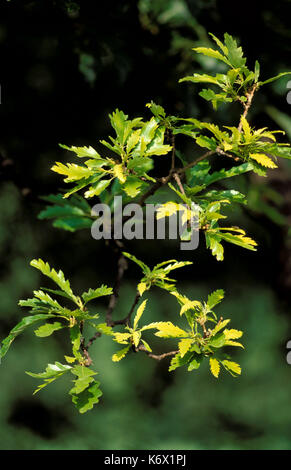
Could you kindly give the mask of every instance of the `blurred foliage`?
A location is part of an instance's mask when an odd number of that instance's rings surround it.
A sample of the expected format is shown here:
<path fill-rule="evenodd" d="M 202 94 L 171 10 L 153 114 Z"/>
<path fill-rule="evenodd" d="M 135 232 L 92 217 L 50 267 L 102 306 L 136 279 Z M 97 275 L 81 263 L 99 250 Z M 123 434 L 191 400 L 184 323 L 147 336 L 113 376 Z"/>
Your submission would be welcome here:
<path fill-rule="evenodd" d="M 226 30 L 241 40 L 252 63 L 258 56 L 267 77 L 288 69 L 291 45 L 289 21 L 290 1 L 284 0 L 262 5 L 246 0 L 243 9 L 229 9 L 229 2 L 210 0 L 148 0 L 116 2 L 108 1 L 104 7 L 96 7 L 92 1 L 12 0 L 1 5 L 0 34 L 0 53 L 5 66 L 1 71 L 1 173 L 5 181 L 0 190 L 1 212 L 0 217 L 1 285 L 0 331 L 3 338 L 21 316 L 17 301 L 30 293 L 39 283 L 38 274 L 28 267 L 29 259 L 41 256 L 69 273 L 73 284 L 81 290 L 102 276 L 110 285 L 112 277 L 101 258 L 110 254 L 85 231 L 72 235 L 53 228 L 50 223 L 37 220 L 37 214 L 43 206 L 37 197 L 58 191 L 58 179 L 46 171 L 61 153 L 56 143 L 65 142 L 75 145 L 95 144 L 96 136 L 108 134 L 108 122 L 103 117 L 117 106 L 136 117 L 151 98 L 168 108 L 168 112 L 185 113 L 210 121 L 213 111 L 190 85 L 176 85 L 181 75 L 213 71 L 214 62 L 206 57 L 194 63 L 191 48 L 201 45 L 209 30 L 220 36 Z M 223 304 L 223 311 L 230 314 L 239 328 L 245 330 L 246 352 L 236 352 L 245 372 L 238 382 L 225 376 L 218 384 L 205 367 L 197 377 L 178 371 L 169 377 L 166 363 L 157 363 L 145 357 L 138 367 L 134 356 L 117 368 L 109 359 L 115 348 L 102 337 L 93 352 L 107 398 L 91 415 L 81 416 L 71 408 L 65 397 L 66 380 L 28 400 L 34 380 L 21 372 L 30 369 L 32 357 L 37 371 L 42 369 L 46 362 L 57 360 L 66 348 L 57 335 L 49 340 L 45 350 L 31 332 L 16 342 L 10 356 L 1 364 L 0 433 L 2 449 L 126 449 L 147 448 L 206 449 L 290 449 L 290 368 L 286 362 L 286 343 L 290 336 L 291 243 L 287 235 L 291 212 L 290 167 L 285 161 L 275 170 L 268 185 L 259 177 L 240 176 L 237 191 L 242 185 L 249 198 L 254 212 L 242 208 L 233 218 L 232 224 L 238 218 L 255 236 L 261 247 L 258 253 L 241 253 L 227 247 L 224 267 L 216 264 L 204 249 L 195 252 L 193 269 L 187 277 L 179 276 L 185 293 L 202 297 L 220 286 L 230 293 Z M 264 90 L 263 95 L 255 101 L 250 121 L 257 127 L 280 125 L 290 135 L 290 106 L 287 102 L 286 78 Z M 176 257 L 175 248 L 171 242 L 139 245 L 133 243 L 138 256 L 153 265 L 164 258 Z M 171 320 L 171 307 L 160 293 L 152 293 L 150 314 L 154 322 L 158 313 Z M 134 289 L 130 282 L 137 272 L 132 267 L 128 272 L 128 284 L 120 301 L 120 310 L 128 310 L 127 299 Z M 226 125 L 238 117 L 226 106 L 217 111 L 221 125 Z M 21 375 L 21 386 L 16 386 L 15 374 Z"/>

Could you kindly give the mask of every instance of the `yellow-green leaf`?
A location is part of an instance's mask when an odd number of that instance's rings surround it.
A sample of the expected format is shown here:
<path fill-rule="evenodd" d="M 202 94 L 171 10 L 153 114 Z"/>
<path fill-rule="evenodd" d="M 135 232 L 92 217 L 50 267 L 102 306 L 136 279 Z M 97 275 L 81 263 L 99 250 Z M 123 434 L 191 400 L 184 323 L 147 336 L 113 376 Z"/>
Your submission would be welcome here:
<path fill-rule="evenodd" d="M 118 333 L 114 333 L 114 340 L 120 344 L 127 344 L 129 339 L 131 336 L 131 334 L 129 333 L 122 333 L 116 332 Z"/>
<path fill-rule="evenodd" d="M 229 340 L 228 339 L 225 343 L 225 346 L 229 346 L 240 347 L 244 349 L 244 346 L 240 343 L 235 341 Z"/>
<path fill-rule="evenodd" d="M 138 322 L 142 315 L 146 306 L 147 300 L 144 300 L 137 310 L 137 312 L 135 316 L 133 326 L 135 330 L 137 328 Z"/>
<path fill-rule="evenodd" d="M 113 172 L 114 176 L 118 178 L 118 179 L 122 184 L 125 183 L 126 179 L 126 175 L 124 173 L 123 165 L 121 164 L 116 164 L 118 165 L 114 165 Z"/>
<path fill-rule="evenodd" d="M 73 164 L 69 163 L 65 165 L 59 162 L 55 162 L 57 163 L 51 168 L 52 170 L 53 171 L 66 176 L 68 177 L 63 181 L 67 182 L 79 180 L 84 178 L 88 178 L 92 176 L 93 172 L 92 170 L 86 167 L 80 166 L 76 164 Z"/>
<path fill-rule="evenodd" d="M 256 161 L 261 165 L 268 168 L 275 168 L 279 167 L 273 162 L 273 160 L 266 155 L 264 154 L 259 154 L 255 153 L 257 154 L 250 154 L 250 158 Z"/>
<path fill-rule="evenodd" d="M 132 339 L 135 346 L 137 348 L 139 344 L 141 338 L 141 334 L 140 331 L 135 331 L 132 335 Z"/>
<path fill-rule="evenodd" d="M 189 301 L 185 303 L 182 307 L 180 311 L 180 315 L 182 315 L 186 312 L 191 309 L 193 309 L 201 307 L 201 302 L 197 301 L 190 301 L 189 299 Z"/>
<path fill-rule="evenodd" d="M 234 362 L 226 360 L 222 361 L 222 363 L 225 367 L 225 368 L 234 373 L 240 375 L 241 373 L 241 369 L 240 365 Z"/>
<path fill-rule="evenodd" d="M 141 340 L 143 344 L 147 351 L 152 352 L 152 350 L 148 343 L 144 340 L 143 339 Z"/>
<path fill-rule="evenodd" d="M 190 339 L 186 338 L 181 340 L 178 345 L 181 357 L 183 358 L 190 348 L 192 344 L 193 340 L 189 338 Z"/>
<path fill-rule="evenodd" d="M 157 214 L 156 218 L 158 220 L 165 217 L 169 217 L 176 213 L 180 210 L 180 205 L 174 202 L 169 202 L 159 206 L 156 212 Z M 182 205 L 181 208 L 183 208 L 184 209 Z"/>
<path fill-rule="evenodd" d="M 227 320 L 224 320 L 218 323 L 217 324 L 212 331 L 212 336 L 214 336 L 216 334 L 227 325 L 230 321 L 230 319 L 225 319 Z"/>
<path fill-rule="evenodd" d="M 69 363 L 74 363 L 76 361 L 76 357 L 66 356 L 66 355 L 64 356 L 66 361 Z"/>
<path fill-rule="evenodd" d="M 251 129 L 248 122 L 244 116 L 242 116 L 241 121 L 242 127 L 244 132 L 245 142 L 248 143 L 251 141 Z"/>
<path fill-rule="evenodd" d="M 210 370 L 212 374 L 215 378 L 218 378 L 220 371 L 220 365 L 218 360 L 213 358 L 210 358 L 209 363 L 210 361 Z"/>
<path fill-rule="evenodd" d="M 156 324 L 156 328 L 160 331 L 154 334 L 159 337 L 167 338 L 174 337 L 172 338 L 183 337 L 188 336 L 188 334 L 183 330 L 172 323 L 170 322 L 160 322 Z"/>
<path fill-rule="evenodd" d="M 193 48 L 194 51 L 198 53 L 201 53 L 209 57 L 211 57 L 222 61 L 228 65 L 230 65 L 230 62 L 218 51 L 210 48 L 202 47 L 196 47 L 198 48 Z"/>
<path fill-rule="evenodd" d="M 145 282 L 140 282 L 137 287 L 139 293 L 141 297 L 146 290 L 147 290 L 147 286 Z"/>
<path fill-rule="evenodd" d="M 129 137 L 127 141 L 127 146 L 126 148 L 128 154 L 135 146 L 136 146 L 139 141 L 141 130 L 142 129 L 138 129 L 133 132 L 132 133 Z"/>
<path fill-rule="evenodd" d="M 113 353 L 112 360 L 114 362 L 118 362 L 125 357 L 125 356 L 129 350 L 131 346 L 132 345 L 128 345 L 127 347 L 121 350 L 114 354 Z"/>
<path fill-rule="evenodd" d="M 223 332 L 226 338 L 226 340 L 231 340 L 240 338 L 243 334 L 243 332 L 239 330 L 233 329 L 225 329 L 224 332 Z"/>

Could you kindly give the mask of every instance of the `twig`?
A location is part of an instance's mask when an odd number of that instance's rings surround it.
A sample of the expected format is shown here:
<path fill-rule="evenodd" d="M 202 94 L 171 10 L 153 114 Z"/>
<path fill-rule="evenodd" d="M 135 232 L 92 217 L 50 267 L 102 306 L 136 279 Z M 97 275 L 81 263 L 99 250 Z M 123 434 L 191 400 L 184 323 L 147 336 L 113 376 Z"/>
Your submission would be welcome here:
<path fill-rule="evenodd" d="M 171 138 L 170 139 L 172 147 L 171 164 L 171 170 L 174 170 L 175 166 L 175 137 L 172 132 L 171 134 Z"/>
<path fill-rule="evenodd" d="M 254 94 L 257 88 L 257 84 L 254 84 L 254 85 L 251 90 L 246 96 L 247 96 L 247 103 L 244 103 L 244 108 L 245 106 L 244 112 L 240 120 L 240 122 L 238 128 L 239 132 L 241 132 L 242 128 L 242 118 L 246 118 L 254 96 Z"/>
<path fill-rule="evenodd" d="M 139 201 L 139 205 L 143 206 L 148 198 L 149 197 L 153 195 L 158 189 L 164 185 L 166 185 L 177 173 L 178 175 L 182 174 L 188 169 L 194 166 L 198 163 L 204 159 L 205 159 L 216 153 L 215 151 L 209 151 L 204 154 L 194 161 L 182 168 L 175 168 L 171 169 L 168 175 L 157 180 L 155 184 L 143 195 Z"/>
<path fill-rule="evenodd" d="M 102 335 L 101 332 L 96 332 L 94 336 L 89 340 L 87 345 L 86 348 L 88 350 L 95 340 Z"/>
<path fill-rule="evenodd" d="M 185 166 L 185 167 L 177 169 L 175 172 L 180 174 L 183 173 L 190 168 L 194 166 L 201 161 L 215 154 L 217 152 L 215 151 L 209 151 L 202 155 L 194 161 Z"/>
<path fill-rule="evenodd" d="M 88 346 L 89 345 L 85 346 L 85 340 L 83 336 L 84 321 L 81 321 L 80 324 L 80 331 L 82 336 L 81 337 L 80 347 L 86 359 L 85 362 L 85 366 L 89 367 L 92 363 L 93 362 L 88 352 Z"/>
<path fill-rule="evenodd" d="M 224 151 L 218 147 L 216 150 L 217 153 L 221 155 L 226 156 L 229 158 L 231 158 L 235 160 L 235 161 L 239 161 L 240 160 L 239 157 L 236 157 Z"/>
<path fill-rule="evenodd" d="M 176 355 L 180 351 L 173 351 L 158 355 L 156 355 L 147 350 L 143 345 L 139 345 L 137 349 L 136 347 L 136 351 L 140 351 L 144 352 L 150 357 L 154 359 L 159 361 L 162 360 L 167 357 Z"/>
<path fill-rule="evenodd" d="M 151 196 L 161 187 L 169 182 L 172 177 L 172 171 L 170 171 L 169 175 L 168 175 L 157 180 L 154 184 L 140 199 L 138 203 L 141 207 L 143 207 L 145 203 L 146 199 L 147 199 Z"/>
<path fill-rule="evenodd" d="M 116 244 L 115 250 L 119 253 L 117 264 L 117 274 L 115 283 L 113 288 L 113 292 L 110 297 L 106 314 L 106 324 L 109 326 L 114 326 L 115 322 L 112 319 L 112 313 L 115 307 L 117 300 L 119 296 L 119 292 L 124 273 L 128 266 L 127 260 L 122 253 L 123 248 L 123 244 L 118 240 L 110 240 Z M 96 332 L 94 336 L 89 340 L 87 346 L 84 346 L 84 354 L 86 350 L 88 353 L 88 349 L 93 343 L 97 338 L 101 336 L 101 332 Z"/>
<path fill-rule="evenodd" d="M 141 296 L 140 295 L 138 291 L 137 293 L 134 300 L 130 310 L 127 316 L 124 318 L 120 320 L 113 321 L 111 324 L 111 326 L 122 325 L 130 325 L 131 317 L 132 314 L 135 308 L 138 303 Z"/>
<path fill-rule="evenodd" d="M 177 183 L 180 190 L 183 195 L 185 195 L 185 191 L 180 178 L 178 174 L 179 173 L 174 173 L 173 176 Z"/>
<path fill-rule="evenodd" d="M 108 307 L 106 314 L 106 322 L 108 326 L 112 326 L 113 321 L 112 320 L 112 313 L 115 307 L 117 300 L 119 296 L 119 292 L 124 273 L 128 266 L 127 260 L 126 259 L 122 253 L 123 245 L 122 243 L 117 240 L 115 240 L 117 246 L 119 251 L 119 255 L 117 265 L 117 275 L 115 283 L 113 289 L 113 293 L 110 297 Z"/>

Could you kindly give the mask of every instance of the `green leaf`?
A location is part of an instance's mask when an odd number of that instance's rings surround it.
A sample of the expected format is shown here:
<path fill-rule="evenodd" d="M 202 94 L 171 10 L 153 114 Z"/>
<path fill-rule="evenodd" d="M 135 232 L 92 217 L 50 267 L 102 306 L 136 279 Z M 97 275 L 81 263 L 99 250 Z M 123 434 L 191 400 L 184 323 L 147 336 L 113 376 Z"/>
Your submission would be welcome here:
<path fill-rule="evenodd" d="M 58 322 L 53 322 L 55 323 L 47 323 L 41 326 L 36 330 L 34 332 L 36 336 L 41 337 L 47 337 L 54 333 L 56 331 L 61 329 L 65 327 L 62 323 Z"/>
<path fill-rule="evenodd" d="M 226 341 L 226 339 L 223 333 L 223 332 L 221 333 L 216 335 L 210 338 L 208 344 L 212 347 L 216 348 L 220 348 L 224 346 Z"/>
<path fill-rule="evenodd" d="M 82 360 L 82 354 L 79 352 L 81 344 L 81 333 L 80 328 L 78 324 L 77 324 L 70 328 L 70 337 L 72 345 L 72 350 L 73 354 L 78 360 Z"/>
<path fill-rule="evenodd" d="M 166 113 L 164 108 L 160 105 L 158 105 L 152 101 L 151 102 L 146 104 L 146 105 L 151 111 L 154 115 L 155 117 L 162 118 L 160 117 L 164 118 L 166 117 Z"/>
<path fill-rule="evenodd" d="M 219 51 L 210 48 L 200 47 L 196 47 L 198 48 L 193 48 L 194 51 L 198 53 L 201 53 L 209 57 L 217 59 L 221 61 L 222 61 L 228 65 L 230 65 L 230 63 L 226 57 L 222 55 Z"/>
<path fill-rule="evenodd" d="M 100 287 L 95 289 L 91 289 L 91 288 L 86 292 L 83 293 L 82 296 L 83 299 L 85 304 L 94 299 L 97 298 L 104 296 L 111 295 L 113 292 L 112 288 L 105 285 L 103 285 Z"/>
<path fill-rule="evenodd" d="M 130 176 L 132 177 L 128 177 L 125 183 L 122 188 L 126 193 L 126 194 L 132 198 L 136 197 L 141 191 L 140 189 L 143 183 L 140 179 Z"/>
<path fill-rule="evenodd" d="M 199 368 L 203 359 L 203 356 L 200 354 L 194 354 L 194 355 L 191 359 L 188 367 L 188 371 L 190 372 Z"/>
<path fill-rule="evenodd" d="M 214 291 L 213 293 L 208 296 L 207 303 L 208 307 L 211 309 L 221 302 L 223 300 L 224 296 L 224 291 L 221 289 Z"/>
<path fill-rule="evenodd" d="M 227 57 L 228 57 L 230 64 L 235 68 L 245 67 L 246 60 L 243 56 L 243 53 L 242 48 L 237 46 L 237 42 L 228 33 L 225 33 L 224 37 L 225 43 L 226 48 L 227 46 L 228 52 Z"/>
<path fill-rule="evenodd" d="M 241 175 L 242 174 L 253 170 L 253 164 L 251 163 L 244 163 L 238 166 L 235 166 L 228 170 L 223 169 L 217 172 L 213 172 L 213 173 L 205 177 L 204 183 L 208 186 L 209 185 L 222 179 L 229 178 L 235 176 Z"/>
<path fill-rule="evenodd" d="M 73 301 L 78 305 L 79 305 L 77 297 L 74 295 L 72 290 L 70 286 L 70 282 L 69 281 L 65 279 L 64 274 L 60 269 L 59 272 L 56 272 L 55 269 L 51 269 L 48 263 L 43 261 L 44 260 L 39 259 L 37 260 L 35 259 L 30 262 L 31 266 L 32 266 L 39 270 L 45 275 L 54 281 L 71 299 Z"/>
<path fill-rule="evenodd" d="M 117 109 L 110 115 L 109 116 L 111 124 L 115 131 L 118 139 L 121 143 L 124 143 L 124 136 L 125 124 L 128 118 L 128 116 L 123 113 L 124 112 Z"/>
<path fill-rule="evenodd" d="M 102 179 L 102 180 L 92 184 L 89 188 L 85 193 L 85 198 L 90 198 L 95 196 L 99 196 L 109 185 L 111 183 L 112 179 Z"/>
<path fill-rule="evenodd" d="M 38 386 L 36 390 L 35 390 L 33 394 L 35 394 L 42 389 L 54 381 L 59 378 L 71 369 L 71 366 L 67 365 L 64 365 L 58 362 L 55 362 L 55 364 L 48 364 L 45 371 L 46 372 L 38 373 L 27 372 L 25 373 L 35 378 L 42 379 L 44 379 L 44 383 Z"/>
<path fill-rule="evenodd" d="M 96 325 L 95 324 L 93 325 L 94 327 L 95 328 L 102 333 L 109 336 L 113 336 L 114 335 L 112 327 L 109 326 L 105 323 L 101 323 Z"/>
<path fill-rule="evenodd" d="M 70 221 L 75 221 L 75 224 L 82 224 L 87 223 L 88 227 L 90 227 L 92 223 L 90 216 L 91 208 L 85 200 L 81 197 L 77 195 L 73 196 L 70 200 L 64 199 L 62 195 L 58 194 L 59 195 L 51 195 L 46 197 L 42 197 L 42 199 L 53 204 L 47 207 L 39 213 L 38 218 L 42 220 L 47 219 L 51 219 L 56 218 L 59 224 L 62 222 L 66 223 L 67 219 Z M 69 227 L 68 230 L 74 229 L 74 224 L 71 222 L 67 223 Z"/>
<path fill-rule="evenodd" d="M 279 74 L 271 78 L 264 81 L 260 82 L 259 83 L 260 86 L 270 83 L 279 79 L 284 76 L 289 75 L 291 74 L 291 72 L 282 72 L 284 73 L 279 73 Z"/>
<path fill-rule="evenodd" d="M 94 380 L 93 378 L 97 373 L 93 371 L 87 367 L 80 365 L 76 365 L 71 369 L 71 373 L 77 376 L 77 378 L 74 382 L 74 387 L 70 390 L 70 394 L 75 395 L 75 394 L 79 394 L 85 390 Z"/>
<path fill-rule="evenodd" d="M 259 78 L 260 72 L 260 65 L 258 61 L 256 59 L 255 66 L 254 79 L 255 83 L 257 83 Z"/>
<path fill-rule="evenodd" d="M 101 382 L 94 382 L 93 384 L 82 392 L 78 394 L 72 395 L 72 401 L 80 413 L 82 414 L 93 408 L 93 406 L 99 402 L 99 398 L 102 396 L 102 392 L 99 387 L 100 383 Z"/>
<path fill-rule="evenodd" d="M 182 358 L 180 353 L 176 354 L 172 359 L 168 370 L 170 371 L 174 371 L 176 369 L 185 365 L 190 361 L 193 356 L 193 353 L 189 351 L 183 356 Z"/>
<path fill-rule="evenodd" d="M 211 233 L 208 231 L 205 232 L 206 241 L 206 245 L 212 252 L 213 256 L 215 256 L 218 261 L 222 261 L 224 258 L 224 249 L 221 243 L 220 242 L 221 238 L 214 233 Z"/>
<path fill-rule="evenodd" d="M 67 150 L 74 152 L 79 157 L 88 157 L 92 158 L 101 159 L 100 155 L 98 153 L 94 148 L 90 146 L 89 147 L 83 146 L 85 147 L 79 147 L 73 146 L 69 147 L 63 144 L 59 144 L 60 147 Z"/>
<path fill-rule="evenodd" d="M 236 235 L 228 233 L 222 233 L 220 232 L 219 237 L 220 235 L 220 238 L 244 248 L 252 251 L 256 251 L 257 250 L 256 246 L 258 246 L 256 242 L 250 238 L 243 235 Z"/>
<path fill-rule="evenodd" d="M 83 229 L 87 229 L 91 228 L 92 224 L 92 219 L 88 218 L 67 217 L 65 218 L 59 218 L 53 222 L 53 227 L 73 232 Z"/>
<path fill-rule="evenodd" d="M 42 305 L 44 309 L 48 309 L 48 313 L 65 313 L 65 309 L 54 299 L 48 294 L 47 294 L 41 290 L 37 291 L 33 291 L 35 297 L 40 300 L 40 304 L 35 305 L 37 310 L 37 305 L 41 309 Z M 30 305 L 25 302 L 27 301 L 21 301 L 20 300 L 19 305 L 24 306 L 28 306 Z M 64 293 L 64 297 L 71 299 L 66 293 Z M 34 312 L 34 307 L 33 310 Z"/>
<path fill-rule="evenodd" d="M 243 194 L 237 191 L 232 189 L 233 190 L 226 190 L 220 191 L 216 190 L 212 190 L 200 196 L 197 196 L 198 199 L 210 201 L 217 201 L 217 202 L 221 201 L 221 202 L 226 200 L 232 203 L 237 203 L 246 204 L 246 196 Z M 191 194 L 191 189 L 190 192 Z"/>
<path fill-rule="evenodd" d="M 179 83 L 186 82 L 184 81 L 189 81 L 195 83 L 211 83 L 216 85 L 221 86 L 221 84 L 217 78 L 206 74 L 198 74 L 194 73 L 193 76 L 187 76 L 179 80 Z"/>
<path fill-rule="evenodd" d="M 2 342 L 0 352 L 0 358 L 4 357 L 8 351 L 11 344 L 18 335 L 20 334 L 28 327 L 39 321 L 46 320 L 56 317 L 58 315 L 50 314 L 39 314 L 37 315 L 36 315 L 25 317 L 11 330 L 9 334 Z"/>
<path fill-rule="evenodd" d="M 188 265 L 192 265 L 193 263 L 194 262 L 186 261 L 181 261 L 179 262 L 175 260 L 169 260 L 159 264 L 154 268 L 158 268 L 165 264 L 167 264 L 167 265 L 163 267 L 163 271 L 166 273 L 172 272 L 171 271 L 179 268 L 184 267 Z M 168 264 L 169 262 L 171 264 Z"/>
<path fill-rule="evenodd" d="M 134 262 L 141 267 L 142 271 L 146 274 L 148 274 L 150 273 L 150 269 L 146 264 L 139 260 L 133 255 L 130 254 L 126 252 L 123 252 L 123 255 L 128 258 L 132 261 Z"/>
<path fill-rule="evenodd" d="M 223 54 L 227 56 L 228 54 L 228 50 L 226 46 L 214 35 L 215 34 L 210 33 L 209 34 L 216 43 L 220 48 L 222 50 Z"/>
<path fill-rule="evenodd" d="M 203 89 L 199 94 L 202 98 L 208 101 L 212 101 L 213 108 L 216 110 L 218 106 L 222 103 L 232 102 L 234 100 L 231 98 L 225 93 L 216 94 L 213 90 L 209 89 Z"/>
<path fill-rule="evenodd" d="M 213 138 L 208 138 L 210 137 L 200 135 L 197 139 L 196 137 L 196 144 L 203 148 L 208 148 L 206 149 L 211 150 L 215 151 L 218 145 L 217 141 Z"/>

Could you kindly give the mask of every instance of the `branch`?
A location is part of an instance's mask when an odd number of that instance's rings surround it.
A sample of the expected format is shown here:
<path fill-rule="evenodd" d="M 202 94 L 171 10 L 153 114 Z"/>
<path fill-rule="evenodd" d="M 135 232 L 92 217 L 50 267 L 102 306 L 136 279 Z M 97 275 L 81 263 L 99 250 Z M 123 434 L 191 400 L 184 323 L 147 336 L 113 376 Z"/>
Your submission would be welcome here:
<path fill-rule="evenodd" d="M 174 170 L 175 166 L 175 137 L 173 133 L 171 133 L 171 137 L 170 139 L 172 147 L 171 164 L 171 170 Z"/>
<path fill-rule="evenodd" d="M 169 175 L 165 177 L 163 177 L 157 180 L 155 184 L 141 197 L 138 204 L 142 207 L 143 207 L 147 198 L 151 196 L 162 186 L 168 183 L 172 177 L 172 171 L 170 171 Z"/>
<path fill-rule="evenodd" d="M 84 321 L 81 321 L 80 324 L 80 331 L 82 336 L 81 337 L 80 347 L 86 359 L 84 364 L 85 364 L 86 367 L 89 367 L 92 363 L 93 362 L 88 352 L 88 346 L 89 345 L 85 346 L 85 340 L 83 336 Z"/>
<path fill-rule="evenodd" d="M 136 347 L 136 351 L 140 351 L 144 352 L 150 357 L 154 359 L 159 361 L 162 360 L 167 357 L 176 355 L 180 351 L 173 351 L 165 353 L 158 355 L 156 355 L 148 351 L 143 345 L 139 345 L 137 349 Z"/>
<path fill-rule="evenodd" d="M 215 151 L 209 151 L 202 155 L 194 161 L 185 166 L 185 167 L 175 170 L 176 173 L 183 173 L 190 168 L 191 168 L 201 161 L 215 154 L 217 152 Z"/>
<path fill-rule="evenodd" d="M 111 323 L 111 326 L 122 325 L 130 325 L 131 317 L 132 314 L 135 308 L 138 303 L 141 296 L 140 295 L 138 291 L 137 293 L 134 300 L 130 310 L 127 316 L 124 318 L 120 320 L 117 320 Z"/>
<path fill-rule="evenodd" d="M 158 189 L 164 185 L 165 185 L 173 178 L 175 178 L 175 175 L 178 175 L 183 173 L 188 169 L 194 166 L 201 161 L 207 158 L 216 153 L 216 151 L 209 151 L 204 154 L 194 161 L 182 168 L 171 168 L 171 169 L 168 175 L 157 180 L 155 184 L 141 197 L 139 201 L 139 205 L 144 206 L 145 203 L 148 197 L 152 196 Z"/>
<path fill-rule="evenodd" d="M 179 188 L 182 194 L 185 195 L 185 191 L 180 178 L 178 174 L 176 173 L 174 173 L 173 176 L 178 185 Z"/>
<path fill-rule="evenodd" d="M 257 84 L 254 84 L 254 85 L 251 90 L 246 96 L 247 96 L 247 103 L 243 103 L 245 108 L 244 112 L 240 120 L 240 122 L 238 128 L 239 132 L 241 132 L 242 128 L 242 118 L 246 118 L 254 96 L 254 94 L 257 88 Z"/>
<path fill-rule="evenodd" d="M 117 240 L 114 240 L 116 244 L 119 255 L 117 263 L 117 275 L 115 283 L 113 289 L 113 293 L 110 297 L 108 307 L 106 314 L 106 322 L 108 326 L 112 326 L 113 323 L 112 318 L 112 313 L 115 307 L 117 300 L 119 296 L 119 292 L 124 273 L 128 266 L 127 260 L 122 253 L 123 247 L 123 243 Z"/>
<path fill-rule="evenodd" d="M 115 283 L 113 289 L 113 293 L 110 297 L 106 314 L 106 324 L 109 326 L 114 326 L 115 322 L 112 319 L 112 313 L 115 307 L 117 300 L 119 296 L 119 292 L 124 273 L 128 266 L 127 260 L 122 253 L 123 248 L 123 244 L 118 240 L 109 240 L 115 243 L 115 249 L 119 254 L 117 264 L 117 274 Z M 87 346 L 84 345 L 84 351 L 83 349 L 84 354 L 88 353 L 88 349 L 93 343 L 97 338 L 101 336 L 101 332 L 96 332 L 94 336 L 89 340 Z"/>

